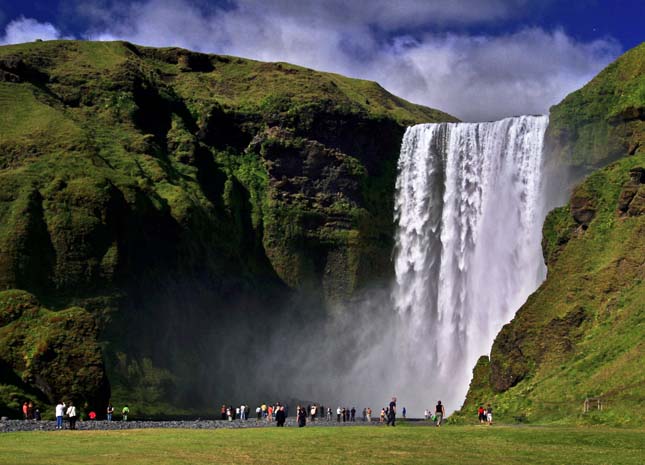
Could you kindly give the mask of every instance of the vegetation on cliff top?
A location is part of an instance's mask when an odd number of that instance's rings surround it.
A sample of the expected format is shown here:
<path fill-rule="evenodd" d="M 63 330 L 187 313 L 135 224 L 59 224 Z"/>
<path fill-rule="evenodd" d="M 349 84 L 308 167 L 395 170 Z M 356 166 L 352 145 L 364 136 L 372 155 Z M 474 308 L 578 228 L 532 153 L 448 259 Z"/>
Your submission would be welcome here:
<path fill-rule="evenodd" d="M 548 149 L 554 154 L 554 161 L 561 167 L 571 167 L 583 173 L 588 173 L 628 153 L 632 154 L 639 150 L 645 150 L 645 132 L 643 121 L 645 121 L 645 42 L 618 58 L 581 89 L 568 95 L 561 103 L 552 107 L 550 111 L 550 122 L 546 137 Z"/>

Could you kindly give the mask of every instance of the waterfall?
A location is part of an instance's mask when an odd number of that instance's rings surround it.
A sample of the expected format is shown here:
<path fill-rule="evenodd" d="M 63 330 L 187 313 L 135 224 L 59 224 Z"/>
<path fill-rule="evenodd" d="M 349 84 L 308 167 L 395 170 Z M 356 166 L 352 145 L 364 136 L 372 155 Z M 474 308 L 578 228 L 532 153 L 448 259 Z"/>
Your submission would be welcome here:
<path fill-rule="evenodd" d="M 394 216 L 397 224 L 395 256 L 396 281 L 392 296 L 398 315 L 396 388 L 403 403 L 420 411 L 441 399 L 450 411 L 458 409 L 464 399 L 475 363 L 479 356 L 489 353 L 494 337 L 545 278 L 546 271 L 541 250 L 541 228 L 545 213 L 542 204 L 542 158 L 543 138 L 548 122 L 547 116 L 522 116 L 489 123 L 448 123 L 419 125 L 408 128 L 403 141 L 398 166 Z"/>

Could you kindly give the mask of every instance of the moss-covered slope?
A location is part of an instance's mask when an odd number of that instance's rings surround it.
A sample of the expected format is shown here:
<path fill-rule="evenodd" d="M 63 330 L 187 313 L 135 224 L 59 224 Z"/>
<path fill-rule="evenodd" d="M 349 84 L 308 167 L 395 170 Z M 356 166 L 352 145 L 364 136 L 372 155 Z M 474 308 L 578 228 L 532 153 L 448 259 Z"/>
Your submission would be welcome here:
<path fill-rule="evenodd" d="M 135 395 L 139 405 L 170 400 L 179 405 L 200 405 L 205 396 L 219 395 L 219 371 L 230 367 L 214 353 L 214 342 L 228 337 L 227 331 L 251 337 L 295 293 L 313 294 L 311 308 L 343 300 L 367 282 L 388 276 L 392 234 L 392 198 L 400 140 L 407 124 L 455 120 L 447 114 L 409 103 L 388 93 L 377 84 L 310 70 L 283 63 L 264 63 L 232 57 L 200 54 L 178 49 L 153 49 L 120 42 L 52 41 L 0 47 L 0 289 L 25 289 L 54 311 L 77 305 L 89 310 L 97 323 L 115 394 L 119 401 Z M 175 385 L 178 379 L 190 380 L 191 389 L 181 391 Z M 18 374 L 15 361 L 3 359 Z"/>
<path fill-rule="evenodd" d="M 0 296 L 0 383 L 0 414 L 5 415 L 15 415 L 24 400 L 29 399 L 37 405 L 54 404 L 64 398 L 74 398 L 80 405 L 98 405 L 110 392 L 100 348 L 96 341 L 97 329 L 93 318 L 86 310 L 76 307 L 54 312 L 42 308 L 34 296 L 22 291 L 1 291 Z"/>

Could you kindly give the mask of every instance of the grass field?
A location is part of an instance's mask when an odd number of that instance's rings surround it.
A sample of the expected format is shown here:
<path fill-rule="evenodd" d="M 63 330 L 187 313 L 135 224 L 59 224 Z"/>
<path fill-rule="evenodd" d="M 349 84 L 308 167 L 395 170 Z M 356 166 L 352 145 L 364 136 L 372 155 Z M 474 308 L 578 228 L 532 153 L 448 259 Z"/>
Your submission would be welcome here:
<path fill-rule="evenodd" d="M 606 464 L 617 465 L 642 464 L 645 457 L 645 429 L 630 429 L 556 427 L 454 426 L 439 428 L 400 425 L 395 428 L 378 427 L 310 428 L 267 428 L 236 430 L 183 430 L 157 429 L 121 431 L 79 431 L 10 433 L 0 434 L 0 464 L 110 464 L 114 463 L 149 464 L 370 464 L 532 464 Z"/>

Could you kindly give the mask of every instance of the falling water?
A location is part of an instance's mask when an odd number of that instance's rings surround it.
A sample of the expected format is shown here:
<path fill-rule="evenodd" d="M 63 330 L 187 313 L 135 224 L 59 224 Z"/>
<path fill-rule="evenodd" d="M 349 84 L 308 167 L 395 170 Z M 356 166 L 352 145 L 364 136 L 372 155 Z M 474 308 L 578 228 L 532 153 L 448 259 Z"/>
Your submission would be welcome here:
<path fill-rule="evenodd" d="M 548 120 L 547 116 L 522 116 L 489 123 L 448 123 L 419 125 L 408 128 L 403 141 L 398 167 L 395 203 L 395 219 L 398 225 L 395 254 L 396 283 L 393 298 L 400 326 L 397 354 L 397 394 L 410 406 L 420 409 L 441 398 L 450 410 L 459 409 L 467 390 L 473 367 L 478 357 L 489 352 L 494 338 L 546 276 L 540 244 L 544 209 L 542 205 L 542 146 Z"/>

